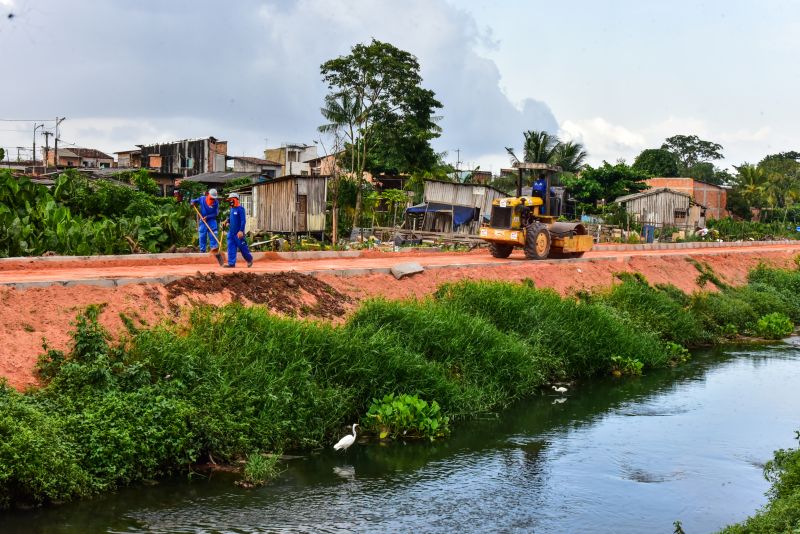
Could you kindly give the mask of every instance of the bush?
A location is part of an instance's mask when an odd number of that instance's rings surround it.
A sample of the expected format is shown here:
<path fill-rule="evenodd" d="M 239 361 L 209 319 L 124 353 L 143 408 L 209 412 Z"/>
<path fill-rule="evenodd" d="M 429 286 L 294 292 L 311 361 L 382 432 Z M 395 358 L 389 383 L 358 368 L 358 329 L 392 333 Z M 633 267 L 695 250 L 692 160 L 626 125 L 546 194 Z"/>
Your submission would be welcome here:
<path fill-rule="evenodd" d="M 777 312 L 763 316 L 757 323 L 756 328 L 756 333 L 761 337 L 768 339 L 780 339 L 786 337 L 792 333 L 794 329 L 794 325 L 789 317 Z"/>
<path fill-rule="evenodd" d="M 380 399 L 374 399 L 367 413 L 366 418 L 365 428 L 379 433 L 381 439 L 386 437 L 427 438 L 432 441 L 449 433 L 449 418 L 443 415 L 437 402 L 430 403 L 411 395 L 399 395 L 389 394 Z"/>
<path fill-rule="evenodd" d="M 639 360 L 647 367 L 663 366 L 669 362 L 669 354 L 656 335 L 633 323 L 610 307 L 601 303 L 580 302 L 572 298 L 563 298 L 553 291 L 537 289 L 527 285 L 498 282 L 462 282 L 444 285 L 437 291 L 437 298 L 446 306 L 484 319 L 503 331 L 514 334 L 552 356 L 541 357 L 550 378 L 563 378 L 571 376 L 589 376 L 607 373 L 611 366 L 611 356 L 617 356 Z"/>
<path fill-rule="evenodd" d="M 277 466 L 281 453 L 278 452 L 271 455 L 266 455 L 259 453 L 252 453 L 248 456 L 244 467 L 242 471 L 242 482 L 240 485 L 247 487 L 253 487 L 262 486 L 272 479 L 276 478 L 280 471 Z"/>

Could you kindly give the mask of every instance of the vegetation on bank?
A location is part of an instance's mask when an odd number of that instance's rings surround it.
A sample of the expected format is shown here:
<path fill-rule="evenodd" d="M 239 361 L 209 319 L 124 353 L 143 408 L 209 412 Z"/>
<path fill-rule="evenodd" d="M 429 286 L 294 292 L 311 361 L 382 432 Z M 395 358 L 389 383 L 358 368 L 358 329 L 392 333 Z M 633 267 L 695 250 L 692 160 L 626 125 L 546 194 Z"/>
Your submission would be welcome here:
<path fill-rule="evenodd" d="M 41 255 L 47 252 L 68 255 L 118 254 L 137 252 L 162 252 L 173 246 L 191 244 L 195 235 L 194 216 L 189 206 L 176 203 L 174 199 L 154 197 L 152 193 L 155 182 L 143 171 L 129 174 L 130 184 L 105 180 L 89 180 L 73 170 L 66 171 L 57 178 L 52 190 L 25 177 L 16 178 L 8 169 L 0 169 L 0 257 Z"/>
<path fill-rule="evenodd" d="M 672 286 L 652 286 L 639 276 L 621 276 L 621 283 L 605 291 L 565 298 L 548 289 L 536 289 L 531 283 L 465 282 L 442 286 L 435 296 L 417 301 L 368 301 L 342 326 L 277 317 L 260 307 L 195 308 L 185 324 L 164 324 L 151 329 L 135 330 L 122 343 L 112 344 L 97 319 L 101 307 L 91 307 L 76 319 L 70 352 L 47 350 L 39 365 L 44 387 L 21 394 L 6 386 L 0 387 L 0 505 L 57 502 L 89 495 L 138 481 L 191 470 L 191 464 L 211 459 L 228 463 L 247 458 L 248 484 L 263 484 L 265 474 L 275 472 L 274 454 L 267 463 L 261 452 L 327 446 L 341 433 L 344 424 L 358 422 L 378 434 L 435 438 L 446 433 L 449 424 L 482 413 L 497 411 L 520 398 L 538 393 L 552 381 L 609 374 L 634 374 L 685 360 L 687 346 L 713 343 L 738 334 L 756 334 L 760 320 L 772 313 L 784 314 L 792 324 L 800 321 L 800 271 L 783 271 L 761 267 L 752 272 L 747 286 L 688 295 Z"/>

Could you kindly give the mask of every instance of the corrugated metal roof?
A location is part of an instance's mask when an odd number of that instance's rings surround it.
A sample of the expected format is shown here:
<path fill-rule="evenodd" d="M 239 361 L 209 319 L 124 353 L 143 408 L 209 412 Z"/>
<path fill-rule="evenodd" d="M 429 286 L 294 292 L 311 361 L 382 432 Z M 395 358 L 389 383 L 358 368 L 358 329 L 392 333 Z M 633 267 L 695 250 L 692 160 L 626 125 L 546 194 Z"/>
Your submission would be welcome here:
<path fill-rule="evenodd" d="M 258 173 L 252 172 L 208 172 L 206 173 L 198 174 L 193 176 L 181 179 L 181 181 L 194 182 L 223 184 L 240 178 L 251 177 Z"/>
<path fill-rule="evenodd" d="M 656 189 L 650 189 L 637 193 L 623 196 L 617 198 L 614 202 L 618 203 L 645 197 L 647 196 L 666 193 L 666 192 L 687 197 L 692 198 L 689 194 L 667 188 L 658 188 Z"/>

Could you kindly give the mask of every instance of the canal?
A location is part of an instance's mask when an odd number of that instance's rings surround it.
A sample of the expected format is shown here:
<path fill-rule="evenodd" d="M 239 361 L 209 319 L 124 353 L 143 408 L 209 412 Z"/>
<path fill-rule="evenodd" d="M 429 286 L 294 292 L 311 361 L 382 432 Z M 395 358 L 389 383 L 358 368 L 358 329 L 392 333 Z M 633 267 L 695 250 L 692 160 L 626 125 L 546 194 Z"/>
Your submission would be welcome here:
<path fill-rule="evenodd" d="M 32 511 L 17 511 L 0 515 L 0 532 L 341 532 L 352 531 L 395 532 L 673 532 L 673 521 L 680 520 L 688 533 L 713 532 L 730 523 L 741 521 L 767 502 L 762 468 L 775 449 L 795 446 L 794 433 L 800 426 L 800 340 L 793 338 L 782 344 L 726 348 L 697 354 L 691 362 L 679 368 L 649 373 L 641 378 L 607 379 L 575 384 L 565 395 L 540 394 L 500 414 L 458 424 L 451 438 L 437 443 L 391 443 L 359 442 L 345 454 L 323 449 L 286 462 L 280 478 L 262 489 L 244 490 L 234 486 L 235 475 L 226 473 L 180 478 L 125 489 L 89 500 Z"/>

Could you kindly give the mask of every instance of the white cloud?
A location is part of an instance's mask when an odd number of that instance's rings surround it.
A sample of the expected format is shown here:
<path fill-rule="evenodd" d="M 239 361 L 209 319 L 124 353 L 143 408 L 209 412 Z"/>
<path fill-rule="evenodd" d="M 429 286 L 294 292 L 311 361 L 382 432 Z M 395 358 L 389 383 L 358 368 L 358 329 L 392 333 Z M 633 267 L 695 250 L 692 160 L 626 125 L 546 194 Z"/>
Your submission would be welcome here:
<path fill-rule="evenodd" d="M 557 129 L 557 123 L 548 106 L 531 96 L 517 109 L 499 87 L 500 74 L 495 63 L 478 53 L 493 43 L 490 32 L 479 29 L 471 15 L 441 0 L 410 0 L 400 3 L 389 0 L 303 0 L 293 3 L 271 0 L 245 0 L 225 5 L 224 9 L 210 0 L 138 4 L 119 1 L 76 5 L 58 0 L 27 0 L 36 17 L 20 17 L 15 26 L 23 28 L 35 27 L 35 32 L 0 33 L 0 49 L 21 50 L 8 58 L 4 67 L 21 81 L 6 87 L 6 100 L 15 102 L 15 113 L 22 115 L 66 116 L 64 139 L 112 152 L 165 137 L 198 137 L 212 135 L 229 141 L 230 152 L 256 154 L 264 148 L 264 137 L 272 144 L 290 141 L 310 141 L 319 135 L 315 129 L 322 121 L 319 111 L 326 89 L 318 72 L 321 62 L 348 53 L 351 46 L 374 37 L 414 53 L 419 59 L 425 86 L 434 90 L 444 107 L 440 112 L 443 137 L 435 142 L 435 149 L 452 153 L 460 148 L 462 160 L 479 160 L 478 155 L 520 143 L 523 129 Z M 52 54 L 68 42 L 69 54 Z M 3 139 L 2 144 L 30 142 Z"/>
<path fill-rule="evenodd" d="M 601 117 L 595 117 L 590 119 L 580 120 L 565 120 L 561 125 L 560 137 L 565 140 L 571 140 L 582 143 L 586 148 L 589 155 L 588 162 L 594 166 L 605 160 L 613 163 L 617 159 L 622 158 L 630 161 L 647 145 L 647 139 L 643 133 L 632 131 L 622 125 L 616 125 Z"/>

